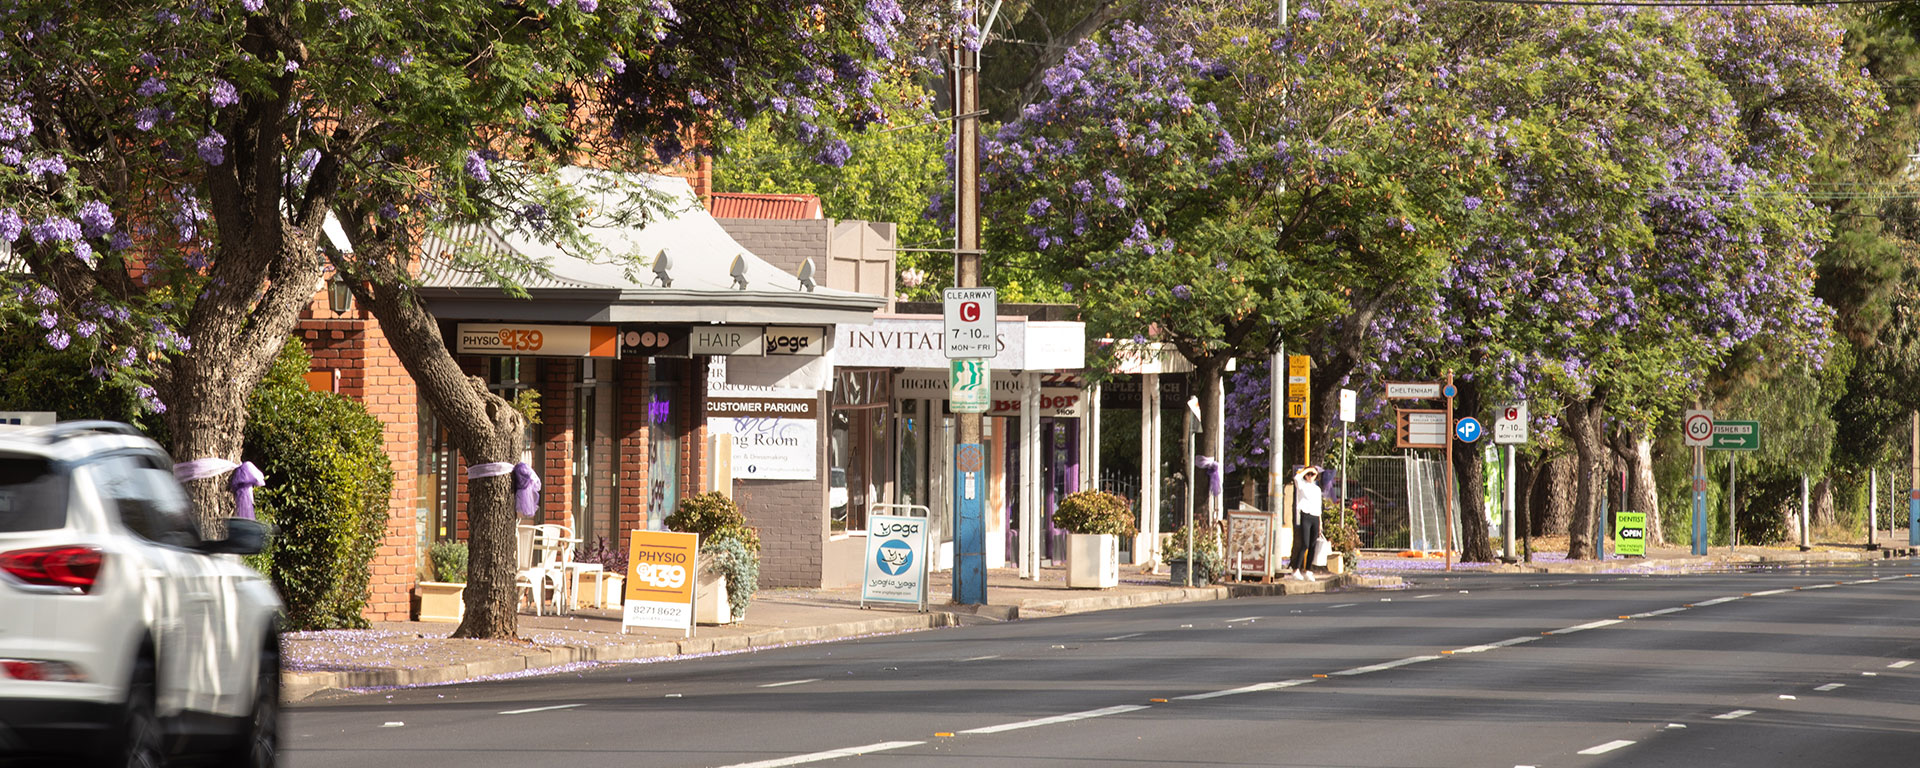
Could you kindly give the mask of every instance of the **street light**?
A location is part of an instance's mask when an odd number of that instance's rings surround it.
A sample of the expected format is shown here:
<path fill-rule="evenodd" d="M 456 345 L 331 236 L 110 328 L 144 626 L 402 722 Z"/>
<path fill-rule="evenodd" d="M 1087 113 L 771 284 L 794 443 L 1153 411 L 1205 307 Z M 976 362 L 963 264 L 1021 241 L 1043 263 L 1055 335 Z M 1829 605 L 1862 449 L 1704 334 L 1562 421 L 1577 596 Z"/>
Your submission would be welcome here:
<path fill-rule="evenodd" d="M 350 288 L 343 278 L 337 272 L 333 279 L 329 281 L 327 291 L 330 310 L 337 315 L 343 315 L 352 310 L 353 306 L 353 296 Z"/>

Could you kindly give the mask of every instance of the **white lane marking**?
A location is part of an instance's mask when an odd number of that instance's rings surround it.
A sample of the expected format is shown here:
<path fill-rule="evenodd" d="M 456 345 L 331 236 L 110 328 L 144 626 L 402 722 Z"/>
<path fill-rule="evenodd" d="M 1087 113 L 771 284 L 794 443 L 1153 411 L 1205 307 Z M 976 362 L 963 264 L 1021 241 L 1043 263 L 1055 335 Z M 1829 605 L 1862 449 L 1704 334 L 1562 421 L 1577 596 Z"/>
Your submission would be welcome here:
<path fill-rule="evenodd" d="M 1607 619 L 1555 630 L 1548 633 L 1553 635 L 1568 634 L 1581 631 L 1609 626 L 1615 624 L 1621 623 L 1620 619 Z"/>
<path fill-rule="evenodd" d="M 1829 683 L 1815 688 L 1814 690 L 1820 692 L 1825 692 L 1839 689 L 1840 688 L 1845 687 L 1845 684 L 1839 683 Z"/>
<path fill-rule="evenodd" d="M 1146 705 L 1121 705 L 1112 707 L 1022 721 L 961 731 L 965 734 L 990 734 L 1033 727 L 1063 723 L 1147 709 Z"/>
<path fill-rule="evenodd" d="M 1684 729 L 1688 727 L 1684 724 L 1678 723 L 1669 723 L 1666 727 L 1666 729 Z"/>
<path fill-rule="evenodd" d="M 1334 609 L 1350 607 L 1357 605 L 1353 603 L 1346 604 L 1341 604 L 1329 606 L 1330 609 Z"/>
<path fill-rule="evenodd" d="M 1432 655 L 1425 655 L 1406 658 L 1374 665 L 1353 668 L 1332 673 L 1332 675 L 1349 676 L 1370 673 L 1428 661 L 1437 660 L 1443 657 Z"/>
<path fill-rule="evenodd" d="M 1175 697 L 1175 700 L 1202 700 L 1249 693 L 1253 693 L 1288 688 L 1311 683 L 1316 680 L 1309 678 L 1263 683 L 1232 689 Z"/>
<path fill-rule="evenodd" d="M 979 656 L 963 659 L 960 661 L 965 662 L 979 661 L 999 658 L 1001 655 L 987 655 L 983 656 Z"/>
<path fill-rule="evenodd" d="M 763 684 L 757 687 L 764 688 L 773 688 L 790 686 L 803 684 L 820 681 L 818 677 L 813 679 L 805 679 Z"/>
<path fill-rule="evenodd" d="M 1872 583 L 1879 581 L 1881 579 L 1875 578 L 1871 579 L 1865 579 L 1847 582 L 1848 585 L 1858 585 Z"/>
<path fill-rule="evenodd" d="M 1489 644 L 1496 647 L 1507 647 L 1540 640 L 1540 636 L 1522 636 L 1494 642 Z"/>
<path fill-rule="evenodd" d="M 1597 755 L 1612 751 L 1636 743 L 1635 741 L 1629 740 L 1616 740 L 1578 751 L 1578 754 L 1585 755 Z"/>
<path fill-rule="evenodd" d="M 1781 700 L 1797 700 L 1797 697 L 1793 695 L 1782 694 L 1777 697 Z"/>
<path fill-rule="evenodd" d="M 1743 596 L 1730 596 L 1694 603 L 1694 607 L 1702 607 L 1715 605 L 1743 599 Z"/>
<path fill-rule="evenodd" d="M 1749 596 L 1757 597 L 1781 594 L 1792 591 L 1788 589 L 1777 589 L 1773 590 L 1770 590 L 1752 593 Z"/>
<path fill-rule="evenodd" d="M 1878 676 L 1878 672 L 1861 672 L 1862 676 L 1867 676 L 1869 677 Z"/>
<path fill-rule="evenodd" d="M 1804 587 L 1805 590 L 1822 589 L 1832 588 L 1839 585 L 1831 583 L 1827 583 L 1823 584 L 1817 584 Z"/>
<path fill-rule="evenodd" d="M 1647 618 L 1679 612 L 1687 610 L 1685 607 L 1671 607 L 1637 614 L 1632 615 L 1633 618 Z"/>
<path fill-rule="evenodd" d="M 1493 650 L 1500 647 L 1492 644 L 1485 644 L 1455 649 L 1449 653 L 1457 655 L 1462 654 L 1478 653 Z"/>
<path fill-rule="evenodd" d="M 582 703 L 559 705 L 504 711 L 497 713 L 501 715 L 515 715 L 539 712 L 569 709 L 584 706 L 583 702 Z"/>
<path fill-rule="evenodd" d="M 1250 617 L 1245 617 L 1226 620 L 1226 623 L 1232 623 L 1254 621 L 1263 617 L 1255 616 Z"/>
<path fill-rule="evenodd" d="M 1740 709 L 1713 716 L 1713 719 L 1726 720 L 1731 720 L 1740 718 L 1749 715 L 1756 714 L 1753 710 Z"/>
<path fill-rule="evenodd" d="M 1898 669 L 1905 668 L 1915 663 L 1911 660 L 1904 660 L 1889 664 L 1887 668 Z"/>
<path fill-rule="evenodd" d="M 1412 599 L 1425 599 L 1440 596 L 1436 594 L 1424 594 L 1422 595 L 1417 595 Z"/>
<path fill-rule="evenodd" d="M 404 727 L 405 723 L 401 721 L 390 721 L 383 723 L 382 728 Z"/>
<path fill-rule="evenodd" d="M 1104 638 L 1107 641 L 1113 641 L 1127 639 L 1144 635 L 1146 633 L 1131 633 L 1122 635 Z"/>
<path fill-rule="evenodd" d="M 769 760 L 729 765 L 721 768 L 778 768 L 860 755 L 920 745 L 926 743 L 921 741 L 893 741 L 794 756 Z"/>

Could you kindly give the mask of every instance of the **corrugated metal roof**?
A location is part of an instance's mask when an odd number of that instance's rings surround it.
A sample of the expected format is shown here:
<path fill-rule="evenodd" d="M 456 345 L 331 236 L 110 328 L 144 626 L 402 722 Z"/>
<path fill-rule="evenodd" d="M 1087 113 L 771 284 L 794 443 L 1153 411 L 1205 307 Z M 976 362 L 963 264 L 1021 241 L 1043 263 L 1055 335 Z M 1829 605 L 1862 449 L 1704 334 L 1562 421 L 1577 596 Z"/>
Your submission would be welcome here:
<path fill-rule="evenodd" d="M 717 218 L 776 219 L 824 219 L 820 198 L 810 194 L 733 193 L 713 193 L 708 201 L 711 215 Z"/>

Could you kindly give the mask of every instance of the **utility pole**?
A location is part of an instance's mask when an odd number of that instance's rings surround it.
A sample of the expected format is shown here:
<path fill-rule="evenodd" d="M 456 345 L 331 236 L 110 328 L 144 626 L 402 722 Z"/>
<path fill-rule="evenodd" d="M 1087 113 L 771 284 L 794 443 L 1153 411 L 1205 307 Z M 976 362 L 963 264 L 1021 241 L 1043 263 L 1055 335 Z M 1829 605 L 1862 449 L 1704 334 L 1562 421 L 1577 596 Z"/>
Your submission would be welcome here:
<path fill-rule="evenodd" d="M 978 48 L 957 32 L 952 41 L 952 89 L 956 139 L 955 225 L 956 229 L 955 288 L 977 287 L 981 286 L 980 237 L 978 85 Z M 984 488 L 965 488 L 955 495 L 969 497 L 970 503 L 956 504 L 954 598 L 957 604 L 978 605 L 987 604 L 986 588 Z M 978 413 L 958 413 L 957 417 L 956 484 L 985 484 L 985 452 L 983 442 L 983 415 Z M 964 24 L 974 23 L 974 10 L 968 5 Z M 1023 413 L 1022 418 L 1035 418 L 1035 413 Z M 1026 482 L 1036 482 L 1035 478 L 1021 478 Z"/>

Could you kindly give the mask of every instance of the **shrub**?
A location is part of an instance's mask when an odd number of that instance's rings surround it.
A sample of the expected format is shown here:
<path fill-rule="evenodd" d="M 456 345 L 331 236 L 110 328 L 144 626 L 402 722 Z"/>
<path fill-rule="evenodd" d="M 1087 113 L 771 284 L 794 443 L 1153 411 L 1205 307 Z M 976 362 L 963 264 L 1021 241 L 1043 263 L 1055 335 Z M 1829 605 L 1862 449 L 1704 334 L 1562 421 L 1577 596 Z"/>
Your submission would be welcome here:
<path fill-rule="evenodd" d="M 750 601 L 757 589 L 759 565 L 757 555 L 749 550 L 743 541 L 733 538 L 716 536 L 704 542 L 699 551 L 702 567 L 726 577 L 729 606 L 733 617 L 737 620 L 743 617 Z"/>
<path fill-rule="evenodd" d="M 383 425 L 359 404 L 342 396 L 311 391 L 304 380 L 310 359 L 298 339 L 290 340 L 249 402 L 242 457 L 256 464 L 268 481 L 256 494 L 257 516 L 277 529 L 266 553 L 253 562 L 276 583 L 286 605 L 286 630 L 303 630 L 367 626 L 361 614 L 369 592 L 370 565 L 385 534 L 393 474 L 385 451 Z"/>
<path fill-rule="evenodd" d="M 676 510 L 665 519 L 668 530 L 701 534 L 703 541 L 722 538 L 738 540 L 751 552 L 757 554 L 760 550 L 760 541 L 756 530 L 750 527 L 734 502 L 721 493 L 709 491 L 682 499 Z"/>
<path fill-rule="evenodd" d="M 429 549 L 429 560 L 434 580 L 439 582 L 462 583 L 466 582 L 469 558 L 469 549 L 467 541 L 442 540 L 434 543 Z"/>
<path fill-rule="evenodd" d="M 1195 584 L 1212 584 L 1225 573 L 1225 561 L 1221 545 L 1221 526 L 1196 520 L 1193 535 L 1193 548 L 1199 557 L 1192 557 L 1187 550 L 1187 535 L 1184 529 L 1177 530 L 1167 536 L 1163 541 L 1161 558 L 1166 561 L 1182 560 L 1187 562 L 1192 571 Z"/>
<path fill-rule="evenodd" d="M 1329 542 L 1333 552 L 1343 559 L 1346 570 L 1351 573 L 1358 569 L 1358 554 L 1360 547 L 1360 538 L 1357 530 L 1344 515 L 1335 515 L 1326 520 L 1323 535 Z"/>
<path fill-rule="evenodd" d="M 1053 515 L 1055 525 L 1069 532 L 1079 534 L 1106 534 L 1120 536 L 1132 536 L 1138 533 L 1135 515 L 1124 498 L 1106 491 L 1087 490 L 1069 494 L 1060 501 Z"/>

